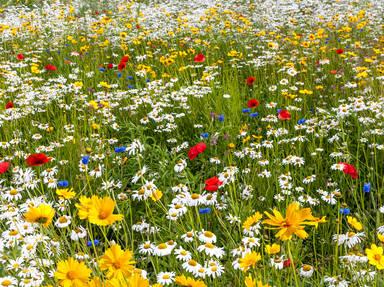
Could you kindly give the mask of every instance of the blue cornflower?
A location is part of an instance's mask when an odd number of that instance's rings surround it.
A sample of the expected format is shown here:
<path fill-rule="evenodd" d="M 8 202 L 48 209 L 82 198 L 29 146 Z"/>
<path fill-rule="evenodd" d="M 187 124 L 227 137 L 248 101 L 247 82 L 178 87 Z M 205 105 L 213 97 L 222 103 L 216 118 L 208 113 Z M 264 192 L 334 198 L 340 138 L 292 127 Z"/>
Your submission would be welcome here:
<path fill-rule="evenodd" d="M 61 180 L 60 182 L 59 180 L 57 186 L 60 188 L 65 188 L 69 186 L 69 182 L 66 180 Z"/>
<path fill-rule="evenodd" d="M 349 208 L 341 208 L 339 212 L 343 215 L 349 215 L 351 211 L 350 210 Z"/>
<path fill-rule="evenodd" d="M 297 123 L 300 124 L 300 125 L 305 123 L 306 121 L 306 119 L 302 118 L 303 119 L 299 119 Z"/>
<path fill-rule="evenodd" d="M 87 247 L 90 247 L 94 245 L 97 246 L 101 243 L 100 242 L 98 239 L 94 239 L 96 240 L 93 240 L 93 243 L 90 239 L 87 243 Z"/>
<path fill-rule="evenodd" d="M 363 187 L 363 191 L 366 193 L 369 193 L 371 190 L 371 183 L 364 183 Z"/>
<path fill-rule="evenodd" d="M 221 114 L 220 115 L 219 114 L 217 118 L 219 122 L 223 122 L 224 120 L 224 116 L 225 115 Z"/>
<path fill-rule="evenodd" d="M 209 137 L 209 133 L 205 132 L 206 133 L 201 133 L 200 137 L 201 136 L 203 138 L 208 138 Z"/>
<path fill-rule="evenodd" d="M 251 113 L 249 116 L 252 118 L 254 118 L 258 116 L 260 114 L 257 112 L 253 112 L 255 113 Z"/>
<path fill-rule="evenodd" d="M 248 113 L 252 110 L 249 108 L 243 108 L 242 111 L 244 113 Z"/>
<path fill-rule="evenodd" d="M 81 163 L 87 165 L 89 162 L 90 156 L 83 156 L 81 161 L 83 162 Z"/>
<path fill-rule="evenodd" d="M 115 147 L 114 150 L 117 154 L 118 153 L 125 152 L 126 151 L 126 147 L 124 146 L 120 146 L 122 147 Z"/>
<path fill-rule="evenodd" d="M 211 208 L 207 207 L 205 208 L 200 208 L 199 211 L 200 214 L 207 214 L 211 212 Z"/>

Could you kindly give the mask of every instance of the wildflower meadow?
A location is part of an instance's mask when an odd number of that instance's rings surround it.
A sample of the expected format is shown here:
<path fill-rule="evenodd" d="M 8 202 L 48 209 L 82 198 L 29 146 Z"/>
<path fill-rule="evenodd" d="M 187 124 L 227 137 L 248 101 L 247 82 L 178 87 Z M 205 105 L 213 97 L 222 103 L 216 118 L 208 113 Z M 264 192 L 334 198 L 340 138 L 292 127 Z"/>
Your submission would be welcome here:
<path fill-rule="evenodd" d="M 378 0 L 86 0 L 0 0 L 0 287 L 156 287 L 175 286 L 198 287 L 310 287 L 384 286 L 384 0 Z"/>

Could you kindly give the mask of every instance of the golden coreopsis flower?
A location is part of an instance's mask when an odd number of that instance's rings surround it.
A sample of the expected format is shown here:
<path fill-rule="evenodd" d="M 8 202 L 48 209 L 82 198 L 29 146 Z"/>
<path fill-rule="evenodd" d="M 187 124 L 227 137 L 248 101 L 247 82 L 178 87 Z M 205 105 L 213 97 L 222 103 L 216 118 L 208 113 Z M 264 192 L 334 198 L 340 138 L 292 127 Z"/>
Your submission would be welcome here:
<path fill-rule="evenodd" d="M 102 257 L 99 262 L 99 266 L 101 270 L 108 270 L 107 277 L 109 278 L 122 276 L 127 277 L 131 276 L 135 268 L 134 266 L 135 262 L 133 257 L 133 253 L 129 250 L 123 251 L 120 246 L 115 244 L 105 251 L 105 253 Z"/>
<path fill-rule="evenodd" d="M 195 287 L 207 287 L 207 286 L 204 282 L 200 280 L 196 280 L 190 277 L 187 277 L 183 275 L 179 276 L 176 276 L 175 278 L 175 282 L 178 286 Z"/>
<path fill-rule="evenodd" d="M 257 262 L 261 260 L 261 255 L 258 253 L 253 251 L 247 253 L 241 258 L 239 259 L 239 263 L 240 267 L 244 272 L 248 271 L 249 268 L 254 267 L 256 266 Z"/>
<path fill-rule="evenodd" d="M 261 280 L 257 281 L 255 279 L 254 280 L 250 274 L 249 276 L 245 278 L 245 286 L 248 287 L 270 287 L 269 283 L 264 285 Z"/>
<path fill-rule="evenodd" d="M 263 217 L 262 216 L 259 212 L 256 212 L 256 213 L 251 216 L 250 216 L 244 221 L 243 226 L 244 229 L 248 230 Z"/>
<path fill-rule="evenodd" d="M 28 222 L 35 223 L 39 223 L 43 225 L 44 227 L 48 227 L 52 221 L 53 218 L 55 214 L 55 211 L 50 205 L 46 204 L 41 204 L 37 207 L 30 207 L 26 213 L 24 215 L 26 221 Z"/>
<path fill-rule="evenodd" d="M 116 204 L 114 200 L 109 197 L 100 198 L 97 196 L 93 196 L 89 198 L 83 196 L 80 199 L 80 204 L 75 204 L 79 211 L 78 214 L 80 219 L 88 219 L 90 223 L 95 224 L 101 226 L 105 226 L 110 225 L 117 221 L 123 220 L 123 214 L 113 214 L 114 208 Z"/>
<path fill-rule="evenodd" d="M 376 268 L 380 270 L 384 269 L 384 261 L 383 248 L 381 247 L 379 247 L 374 244 L 372 244 L 370 250 L 368 247 L 365 251 L 366 253 L 370 264 L 376 266 Z"/>
<path fill-rule="evenodd" d="M 269 225 L 274 226 L 270 228 L 279 230 L 275 236 L 283 240 L 290 240 L 294 234 L 303 239 L 307 238 L 308 236 L 307 232 L 304 229 L 306 225 L 313 225 L 317 227 L 318 223 L 325 222 L 325 218 L 318 218 L 313 216 L 310 208 L 301 208 L 298 202 L 293 202 L 287 208 L 286 215 L 284 218 L 278 210 L 274 209 L 273 211 L 273 215 L 267 212 L 264 212 L 269 219 L 264 220 L 263 223 Z"/>
<path fill-rule="evenodd" d="M 80 219 L 88 219 L 89 213 L 90 210 L 92 206 L 92 202 L 91 198 L 85 197 L 86 196 L 81 196 L 79 200 L 80 203 L 75 205 L 78 209 L 78 215 Z"/>
<path fill-rule="evenodd" d="M 84 287 L 88 286 L 88 280 L 92 271 L 86 266 L 84 262 L 79 262 L 72 258 L 68 258 L 67 260 L 61 261 L 58 262 L 57 269 L 54 276 L 59 281 L 59 285 L 67 287 Z"/>
<path fill-rule="evenodd" d="M 112 279 L 107 281 L 106 286 L 107 287 L 148 287 L 150 286 L 148 280 L 142 277 L 140 273 L 135 273 L 131 276 L 126 278 L 121 277 L 115 278 Z"/>

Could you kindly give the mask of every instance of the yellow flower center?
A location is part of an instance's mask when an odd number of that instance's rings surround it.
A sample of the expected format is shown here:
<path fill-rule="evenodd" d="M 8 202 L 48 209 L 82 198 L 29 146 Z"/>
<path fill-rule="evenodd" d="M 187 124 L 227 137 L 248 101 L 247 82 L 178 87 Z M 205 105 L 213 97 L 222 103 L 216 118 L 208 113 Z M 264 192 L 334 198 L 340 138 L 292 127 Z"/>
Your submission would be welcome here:
<path fill-rule="evenodd" d="M 168 246 L 164 243 L 162 243 L 158 245 L 158 248 L 161 249 L 166 249 L 167 247 Z"/>
<path fill-rule="evenodd" d="M 10 195 L 14 195 L 13 196 L 19 193 L 17 191 L 16 189 L 12 189 L 10 192 Z"/>
<path fill-rule="evenodd" d="M 191 198 L 195 200 L 199 198 L 200 196 L 200 195 L 195 193 L 193 194 L 192 194 Z"/>
<path fill-rule="evenodd" d="M 118 262 L 114 262 L 112 265 L 117 269 L 120 269 L 121 267 L 121 263 L 117 261 Z"/>
<path fill-rule="evenodd" d="M 214 234 L 213 233 L 209 231 L 205 231 L 204 234 L 205 237 L 212 238 Z"/>
<path fill-rule="evenodd" d="M 169 279 L 170 278 L 169 274 L 164 274 L 163 277 L 163 279 Z"/>
<path fill-rule="evenodd" d="M 192 259 L 188 261 L 188 264 L 191 266 L 196 266 L 197 264 L 198 263 L 194 260 Z"/>
<path fill-rule="evenodd" d="M 77 276 L 76 271 L 70 270 L 72 271 L 68 271 L 66 276 L 69 280 L 73 280 L 77 278 Z"/>
<path fill-rule="evenodd" d="M 8 286 L 12 284 L 13 283 L 9 280 L 7 279 L 3 281 L 2 281 L 1 285 L 4 286 Z"/>
<path fill-rule="evenodd" d="M 102 220 L 107 218 L 108 217 L 108 213 L 105 211 L 101 211 L 99 214 L 99 219 L 103 219 Z"/>
<path fill-rule="evenodd" d="M 59 222 L 62 223 L 66 223 L 67 222 L 67 218 L 63 216 L 62 215 L 59 219 Z"/>
<path fill-rule="evenodd" d="M 148 243 L 146 243 L 145 245 L 144 243 L 144 248 L 147 249 L 148 249 L 152 246 Z"/>
<path fill-rule="evenodd" d="M 381 259 L 381 255 L 380 254 L 376 254 L 375 253 L 374 258 L 376 261 L 380 261 Z"/>

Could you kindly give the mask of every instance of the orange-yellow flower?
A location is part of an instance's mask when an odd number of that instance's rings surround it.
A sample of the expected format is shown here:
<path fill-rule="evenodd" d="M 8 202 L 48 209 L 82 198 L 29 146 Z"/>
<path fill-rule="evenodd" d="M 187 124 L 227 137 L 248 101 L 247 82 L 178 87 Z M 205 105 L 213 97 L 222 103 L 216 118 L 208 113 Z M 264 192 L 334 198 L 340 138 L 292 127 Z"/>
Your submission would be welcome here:
<path fill-rule="evenodd" d="M 257 281 L 255 279 L 254 280 L 250 274 L 249 276 L 245 278 L 245 286 L 248 287 L 270 287 L 269 283 L 264 285 L 261 280 Z"/>
<path fill-rule="evenodd" d="M 303 239 L 308 238 L 308 233 L 304 229 L 306 225 L 310 225 L 317 226 L 319 222 L 324 222 L 325 218 L 321 219 L 313 216 L 310 208 L 300 208 L 299 203 L 295 202 L 288 205 L 285 218 L 277 209 L 273 209 L 273 215 L 267 212 L 264 212 L 269 219 L 264 220 L 263 223 L 269 225 L 274 226 L 270 228 L 279 230 L 275 236 L 283 240 L 290 240 L 294 234 Z"/>
<path fill-rule="evenodd" d="M 80 219 L 88 219 L 89 213 L 90 210 L 92 206 L 92 202 L 91 198 L 85 197 L 86 196 L 81 196 L 79 200 L 80 202 L 80 203 L 75 205 L 78 209 L 78 215 Z"/>
<path fill-rule="evenodd" d="M 266 245 L 265 249 L 267 254 L 272 255 L 272 254 L 276 254 L 280 252 L 280 245 L 278 244 L 273 243 L 272 245 Z"/>
<path fill-rule="evenodd" d="M 368 247 L 365 251 L 366 253 L 370 264 L 376 266 L 376 268 L 380 270 L 384 269 L 384 262 L 383 249 L 382 247 L 378 247 L 374 244 L 372 244 L 370 250 Z"/>
<path fill-rule="evenodd" d="M 24 215 L 26 221 L 28 222 L 35 223 L 39 223 L 43 225 L 44 227 L 48 227 L 52 221 L 53 218 L 55 214 L 55 211 L 50 205 L 46 204 L 40 204 L 39 206 L 35 207 L 30 207 L 28 210 Z"/>
<path fill-rule="evenodd" d="M 200 280 L 196 280 L 190 277 L 187 277 L 183 275 L 179 276 L 176 276 L 175 281 L 176 284 L 180 286 L 191 287 L 207 287 L 207 286 L 204 282 Z"/>
<path fill-rule="evenodd" d="M 115 244 L 105 251 L 105 253 L 102 257 L 99 262 L 99 266 L 102 271 L 108 270 L 107 277 L 109 278 L 116 277 L 120 277 L 122 274 L 125 278 L 131 276 L 134 270 L 134 266 L 135 262 L 133 257 L 133 253 L 129 250 L 123 251 L 120 246 Z"/>
<path fill-rule="evenodd" d="M 146 279 L 142 277 L 140 273 L 135 273 L 128 277 L 116 277 L 112 279 L 107 281 L 106 286 L 107 287 L 149 287 L 149 281 Z"/>
<path fill-rule="evenodd" d="M 70 287 L 88 287 L 88 279 L 92 271 L 86 266 L 84 262 L 79 262 L 72 258 L 68 258 L 67 260 L 63 261 L 59 261 L 57 266 L 57 270 L 54 275 L 59 282 L 59 286 Z"/>
<path fill-rule="evenodd" d="M 89 222 L 97 225 L 104 226 L 110 225 L 117 221 L 123 220 L 123 214 L 113 214 L 114 208 L 116 204 L 114 200 L 109 197 L 100 198 L 97 196 L 93 196 L 91 199 L 91 208 L 89 209 L 88 218 Z"/>
<path fill-rule="evenodd" d="M 259 212 L 257 212 L 250 216 L 244 221 L 243 226 L 244 229 L 248 230 L 263 217 L 262 216 Z"/>
<path fill-rule="evenodd" d="M 257 262 L 261 260 L 261 257 L 259 253 L 253 251 L 247 253 L 241 258 L 239 260 L 239 264 L 241 269 L 245 272 L 249 270 L 249 268 L 254 267 L 256 266 Z"/>

